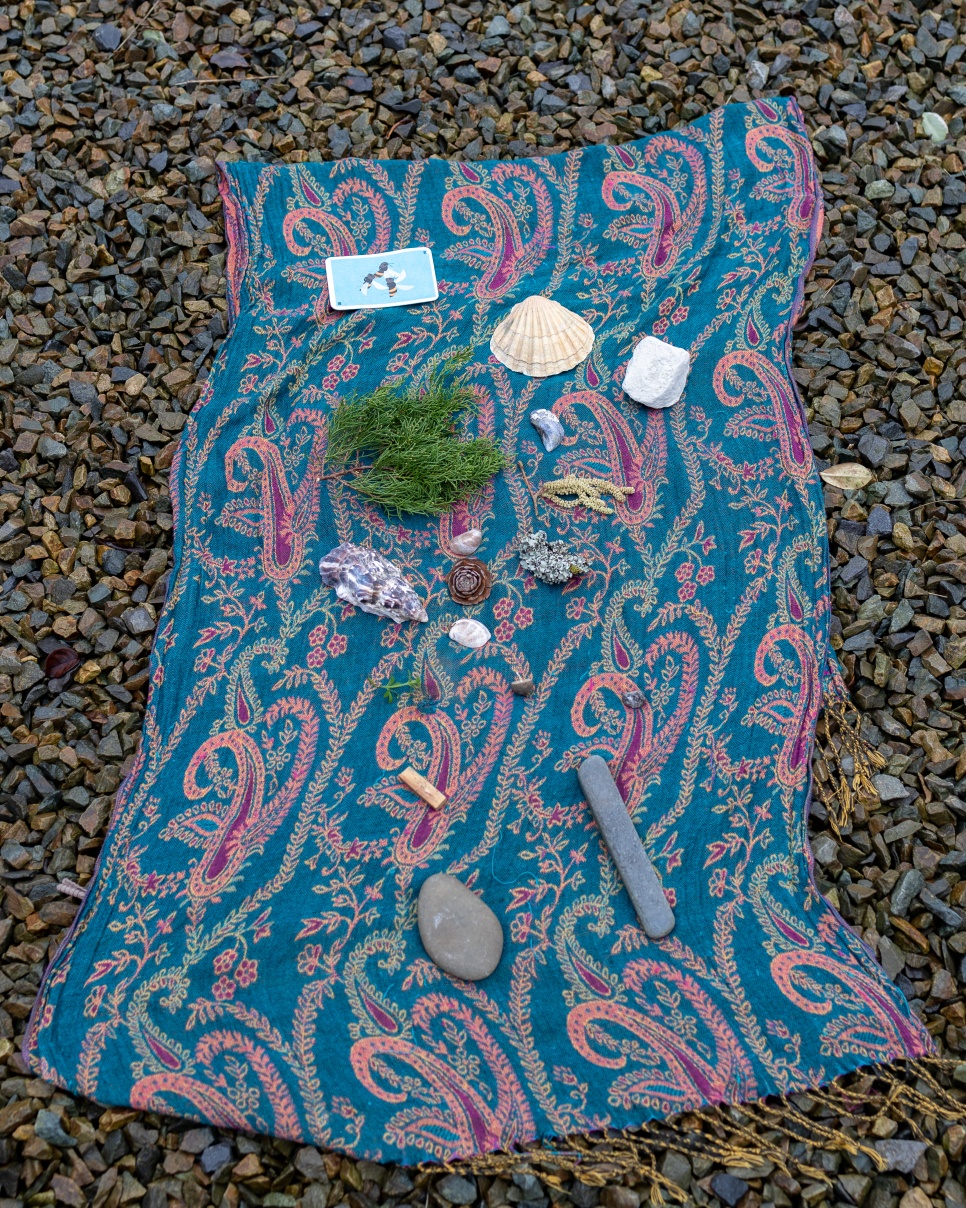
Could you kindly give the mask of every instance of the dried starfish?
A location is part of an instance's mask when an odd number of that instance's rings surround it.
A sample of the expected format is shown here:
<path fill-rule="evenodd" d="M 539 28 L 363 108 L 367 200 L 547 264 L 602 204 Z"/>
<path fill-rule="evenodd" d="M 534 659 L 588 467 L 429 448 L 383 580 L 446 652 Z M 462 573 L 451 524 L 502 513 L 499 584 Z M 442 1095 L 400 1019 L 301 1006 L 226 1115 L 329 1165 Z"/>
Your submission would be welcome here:
<path fill-rule="evenodd" d="M 602 515 L 612 515 L 615 511 L 604 502 L 603 495 L 608 495 L 615 498 L 622 499 L 634 493 L 634 488 L 630 486 L 619 486 L 604 479 L 569 475 L 562 478 L 545 483 L 541 486 L 539 495 L 567 509 L 573 509 L 579 506 L 584 506 Z M 577 496 L 571 500 L 563 496 Z"/>

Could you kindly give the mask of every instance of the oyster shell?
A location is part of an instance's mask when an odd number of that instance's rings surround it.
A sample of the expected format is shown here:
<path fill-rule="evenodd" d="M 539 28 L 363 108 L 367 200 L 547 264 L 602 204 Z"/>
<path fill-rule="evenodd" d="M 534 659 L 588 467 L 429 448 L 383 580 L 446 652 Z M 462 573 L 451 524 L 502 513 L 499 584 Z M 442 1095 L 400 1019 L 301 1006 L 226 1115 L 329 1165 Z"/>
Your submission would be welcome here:
<path fill-rule="evenodd" d="M 427 612 L 410 584 L 393 563 L 374 550 L 350 543 L 343 543 L 326 554 L 319 563 L 319 569 L 323 582 L 334 589 L 338 598 L 359 608 L 363 611 L 399 622 L 410 620 L 424 622 L 428 620 Z"/>
<path fill-rule="evenodd" d="M 534 377 L 541 378 L 567 371 L 585 359 L 593 347 L 594 331 L 586 321 L 557 302 L 539 295 L 533 295 L 516 304 L 492 333 L 490 348 L 493 355 L 510 369 Z"/>
<path fill-rule="evenodd" d="M 450 640 L 460 645 L 471 648 L 479 648 L 483 646 L 490 640 L 492 635 L 487 627 L 475 619 L 464 618 L 456 622 L 450 629 L 448 633 Z"/>
<path fill-rule="evenodd" d="M 451 538 L 449 545 L 450 549 L 453 553 L 463 556 L 471 555 L 477 550 L 482 541 L 483 533 L 479 528 L 472 528 Z"/>
<path fill-rule="evenodd" d="M 545 451 L 550 452 L 559 446 L 565 435 L 564 430 L 557 416 L 551 411 L 547 409 L 539 409 L 532 412 L 529 417 L 531 424 L 539 432 Z"/>

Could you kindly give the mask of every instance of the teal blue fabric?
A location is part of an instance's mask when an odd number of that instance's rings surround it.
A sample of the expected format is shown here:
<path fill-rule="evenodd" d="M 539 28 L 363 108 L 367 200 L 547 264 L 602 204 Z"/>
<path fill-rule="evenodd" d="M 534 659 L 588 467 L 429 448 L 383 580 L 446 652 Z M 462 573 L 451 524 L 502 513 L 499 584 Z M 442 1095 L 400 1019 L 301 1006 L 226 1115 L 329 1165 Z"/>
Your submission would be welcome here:
<path fill-rule="evenodd" d="M 821 201 L 809 144 L 793 100 L 731 106 L 685 128 L 638 141 L 514 163 L 361 161 L 292 165 L 228 164 L 224 180 L 233 328 L 187 427 L 173 472 L 177 566 L 157 635 L 143 743 L 77 923 L 50 967 L 27 1041 L 28 1061 L 43 1077 L 92 1097 L 406 1162 L 461 1156 L 815 1086 L 859 1065 L 930 1052 L 930 1038 L 865 946 L 814 888 L 804 833 L 814 726 L 828 682 L 828 562 L 822 497 L 788 360 L 788 338 L 821 226 Z M 477 407 L 464 429 L 499 440 L 509 464 L 487 490 L 443 518 L 394 518 L 367 504 L 324 462 L 327 414 L 343 397 L 390 380 L 424 385 L 433 366 L 467 346 Z M 575 767 L 593 752 L 607 758 L 678 919 L 666 940 L 646 939 L 580 793 Z M 435 872 L 457 876 L 498 915 L 506 940 L 497 972 L 475 984 L 449 977 L 426 957 L 415 925 L 418 889 Z M 586 318 L 597 336 L 590 356 L 570 371 L 541 381 L 510 372 L 489 352 L 490 335 L 513 303 L 539 292 Z M 335 314 L 326 304 L 325 257 L 430 246 L 441 290 L 434 304 Z M 428 621 L 396 624 L 342 604 L 318 576 L 319 557 L 348 540 L 388 556 L 425 602 Z M 691 351 L 685 396 L 667 411 L 646 411 L 621 391 L 624 367 L 644 334 Z M 590 570 L 557 588 L 524 575 L 512 543 L 530 529 L 567 542 Z M 484 603 L 463 609 L 446 591 L 454 537 L 476 526 L 495 587 Z M 539 486 L 569 473 L 625 487 L 609 516 L 542 500 Z M 397 780 L 406 765 L 426 775 L 449 799 L 433 812 Z M 567 436 L 547 454 L 527 418 L 536 407 L 555 411 Z M 453 644 L 448 630 L 471 615 L 493 634 L 480 651 Z M 510 691 L 518 678 L 534 679 L 533 696 Z M 419 683 L 384 699 L 387 681 Z"/>

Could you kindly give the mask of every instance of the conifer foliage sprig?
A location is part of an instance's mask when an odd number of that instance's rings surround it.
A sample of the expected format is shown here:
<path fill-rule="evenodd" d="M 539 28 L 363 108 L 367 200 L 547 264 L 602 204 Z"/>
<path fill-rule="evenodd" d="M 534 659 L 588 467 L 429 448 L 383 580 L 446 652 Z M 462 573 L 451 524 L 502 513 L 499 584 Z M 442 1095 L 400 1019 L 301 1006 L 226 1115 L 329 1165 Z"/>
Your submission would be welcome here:
<path fill-rule="evenodd" d="M 464 439 L 457 432 L 456 417 L 477 410 L 472 389 L 461 374 L 472 354 L 468 351 L 454 355 L 432 370 L 427 389 L 421 393 L 404 383 L 381 386 L 368 395 L 343 400 L 330 416 L 326 462 L 343 467 L 351 486 L 361 495 L 393 514 L 439 515 L 470 496 L 507 465 L 503 453 L 493 440 L 483 437 Z"/>

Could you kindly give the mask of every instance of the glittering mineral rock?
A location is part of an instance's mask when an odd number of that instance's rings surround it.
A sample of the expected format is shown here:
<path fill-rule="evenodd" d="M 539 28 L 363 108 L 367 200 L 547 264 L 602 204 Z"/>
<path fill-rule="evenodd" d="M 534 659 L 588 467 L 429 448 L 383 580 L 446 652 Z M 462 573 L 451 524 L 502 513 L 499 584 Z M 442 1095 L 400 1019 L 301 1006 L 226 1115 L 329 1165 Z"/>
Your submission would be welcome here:
<path fill-rule="evenodd" d="M 530 422 L 540 435 L 545 450 L 551 452 L 559 446 L 565 435 L 564 430 L 558 418 L 552 411 L 545 409 L 537 409 L 529 415 Z"/>
<path fill-rule="evenodd" d="M 555 585 L 566 583 L 577 574 L 585 573 L 590 568 L 585 559 L 572 553 L 566 543 L 561 541 L 549 542 L 545 532 L 538 531 L 520 536 L 516 542 L 516 549 L 519 554 L 521 569 L 548 584 Z"/>

